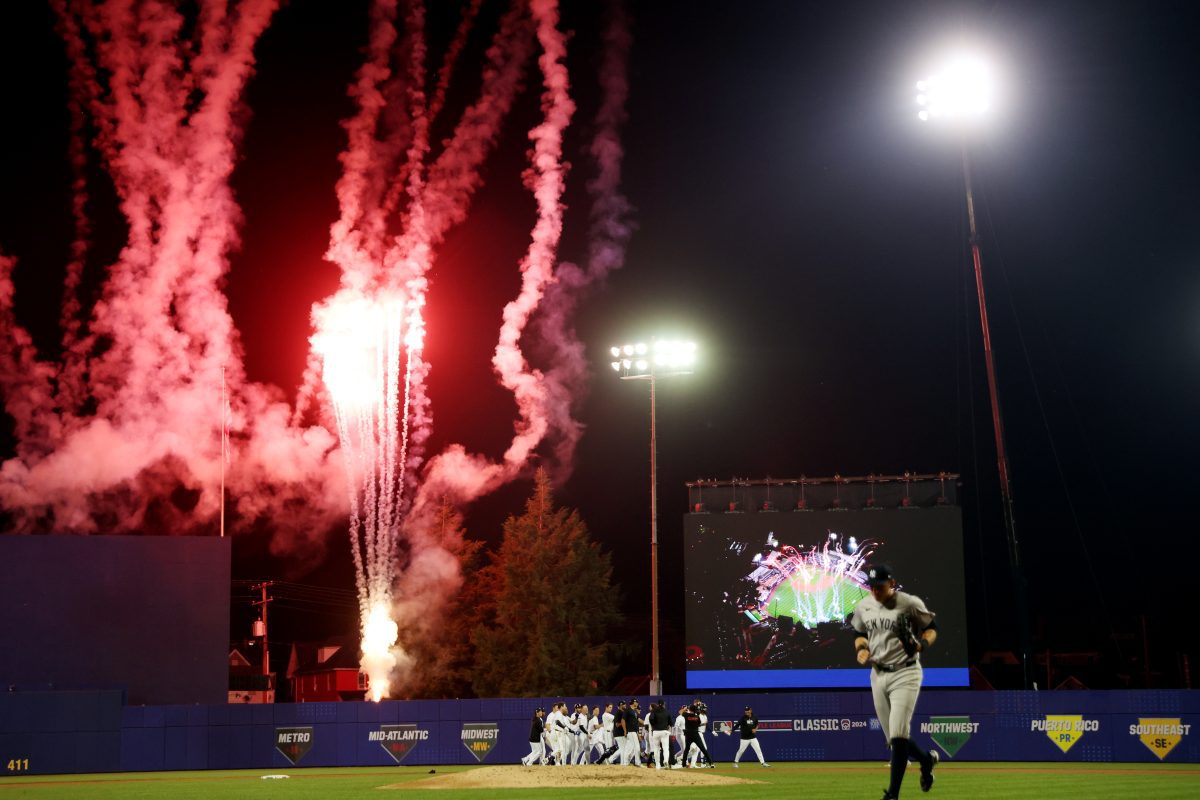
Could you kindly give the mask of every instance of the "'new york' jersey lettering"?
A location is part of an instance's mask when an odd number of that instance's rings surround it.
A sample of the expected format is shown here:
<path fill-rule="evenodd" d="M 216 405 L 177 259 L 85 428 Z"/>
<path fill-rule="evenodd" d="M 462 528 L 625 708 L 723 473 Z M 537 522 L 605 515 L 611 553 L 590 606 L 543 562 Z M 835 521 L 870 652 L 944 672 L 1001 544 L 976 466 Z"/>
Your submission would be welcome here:
<path fill-rule="evenodd" d="M 871 595 L 864 597 L 856 606 L 851 619 L 851 624 L 855 631 L 867 638 L 872 659 L 876 663 L 888 666 L 903 664 L 909 659 L 896 632 L 899 625 L 913 623 L 917 634 L 927 628 L 936 615 L 928 610 L 921 598 L 897 591 L 890 608 L 880 603 Z"/>

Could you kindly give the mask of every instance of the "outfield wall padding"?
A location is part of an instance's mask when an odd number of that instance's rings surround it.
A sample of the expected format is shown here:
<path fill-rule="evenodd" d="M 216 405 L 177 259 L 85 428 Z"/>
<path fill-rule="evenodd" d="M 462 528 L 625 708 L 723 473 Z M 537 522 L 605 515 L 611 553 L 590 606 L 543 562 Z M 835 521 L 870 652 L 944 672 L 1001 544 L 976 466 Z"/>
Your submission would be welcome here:
<path fill-rule="evenodd" d="M 248 768 L 278 770 L 296 767 L 514 763 L 528 752 L 529 717 L 536 706 L 549 707 L 555 698 L 538 698 L 246 705 L 126 706 L 120 691 L 32 692 L 0 692 L 0 775 Z M 1093 691 L 1065 692 L 939 690 L 923 692 L 913 722 L 913 738 L 925 747 L 937 747 L 945 761 L 1200 762 L 1200 691 Z M 867 691 L 701 695 L 709 707 L 708 745 L 717 762 L 732 760 L 739 737 L 721 732 L 723 723 L 734 722 L 750 704 L 763 724 L 758 735 L 768 761 L 886 760 L 888 752 Z M 672 715 L 695 695 L 666 697 Z M 608 698 L 560 698 L 593 705 Z"/>

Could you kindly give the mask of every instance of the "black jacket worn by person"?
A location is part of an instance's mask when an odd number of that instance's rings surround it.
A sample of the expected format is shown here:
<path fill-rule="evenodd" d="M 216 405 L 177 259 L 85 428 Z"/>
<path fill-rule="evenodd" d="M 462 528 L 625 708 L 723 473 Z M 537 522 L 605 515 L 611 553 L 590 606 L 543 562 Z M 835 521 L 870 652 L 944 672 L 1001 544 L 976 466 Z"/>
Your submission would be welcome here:
<path fill-rule="evenodd" d="M 755 730 L 759 724 L 759 720 L 753 716 L 744 716 L 737 722 L 741 739 L 751 739 L 756 738 Z"/>
<path fill-rule="evenodd" d="M 650 715 L 650 721 L 651 729 L 655 731 L 665 731 L 670 729 L 672 721 L 669 714 L 663 708 L 659 708 L 652 711 Z"/>
<path fill-rule="evenodd" d="M 685 727 L 684 733 L 685 737 L 684 753 L 687 753 L 693 743 L 711 767 L 713 762 L 705 745 L 700 736 L 700 727 L 701 721 L 699 712 L 694 707 L 690 707 L 683 712 Z"/>

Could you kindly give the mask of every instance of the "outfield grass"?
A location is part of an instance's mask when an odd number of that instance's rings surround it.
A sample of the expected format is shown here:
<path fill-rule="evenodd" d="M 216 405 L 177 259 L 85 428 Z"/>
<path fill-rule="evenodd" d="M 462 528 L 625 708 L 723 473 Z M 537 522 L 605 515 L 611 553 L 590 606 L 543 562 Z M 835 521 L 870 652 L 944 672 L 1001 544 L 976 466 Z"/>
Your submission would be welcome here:
<path fill-rule="evenodd" d="M 456 790 L 413 789 L 404 785 L 429 777 L 430 767 L 307 769 L 133 773 L 57 776 L 13 776 L 0 778 L 0 800 L 74 798 L 97 800 L 181 798 L 292 800 L 339 800 L 343 798 L 380 797 L 380 787 L 396 787 L 396 795 L 383 791 L 382 797 L 457 800 L 578 797 L 582 794 L 607 800 L 660 800 L 667 793 L 685 800 L 749 800 L 802 797 L 806 800 L 878 800 L 887 781 L 886 766 L 880 763 L 807 763 L 778 764 L 771 771 L 748 765 L 735 772 L 728 764 L 721 765 L 716 773 L 763 781 L 769 784 L 704 788 L 611 788 Z M 1162 764 L 1101 764 L 973 763 L 956 762 L 939 766 L 937 783 L 929 796 L 919 792 L 916 769 L 910 769 L 904 788 L 903 798 L 930 798 L 1049 800 L 1100 799 L 1167 800 L 1171 798 L 1200 798 L 1200 765 Z M 261 774 L 288 773 L 289 780 L 261 780 Z M 438 775 L 474 767 L 437 767 Z"/>

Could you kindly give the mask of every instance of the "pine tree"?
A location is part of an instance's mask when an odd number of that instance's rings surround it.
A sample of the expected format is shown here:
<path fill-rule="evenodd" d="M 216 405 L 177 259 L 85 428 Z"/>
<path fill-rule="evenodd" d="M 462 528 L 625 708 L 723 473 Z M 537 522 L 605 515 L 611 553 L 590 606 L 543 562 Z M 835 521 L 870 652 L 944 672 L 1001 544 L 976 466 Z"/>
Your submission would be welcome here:
<path fill-rule="evenodd" d="M 482 618 L 471 636 L 476 651 L 472 682 L 478 696 L 588 695 L 605 685 L 615 670 L 612 647 L 605 637 L 609 628 L 619 620 L 613 589 L 611 557 L 593 541 L 577 511 L 555 507 L 547 473 L 539 468 L 524 514 L 506 519 L 500 548 L 480 574 L 479 584 L 487 588 L 480 609 Z"/>

